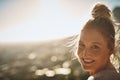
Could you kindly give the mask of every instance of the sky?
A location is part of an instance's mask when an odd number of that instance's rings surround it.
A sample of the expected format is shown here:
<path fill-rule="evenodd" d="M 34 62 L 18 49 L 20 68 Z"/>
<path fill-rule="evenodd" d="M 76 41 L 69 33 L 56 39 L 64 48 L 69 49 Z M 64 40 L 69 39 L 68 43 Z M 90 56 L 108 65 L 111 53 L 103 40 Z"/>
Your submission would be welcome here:
<path fill-rule="evenodd" d="M 116 5 L 120 5 L 120 1 L 118 0 L 0 0 L 0 42 L 20 42 L 37 41 L 41 41 L 55 39 L 67 37 L 72 35 L 79 34 L 84 24 L 90 17 L 90 12 L 94 4 L 99 1 L 99 2 L 103 2 L 109 6 L 112 10 Z"/>

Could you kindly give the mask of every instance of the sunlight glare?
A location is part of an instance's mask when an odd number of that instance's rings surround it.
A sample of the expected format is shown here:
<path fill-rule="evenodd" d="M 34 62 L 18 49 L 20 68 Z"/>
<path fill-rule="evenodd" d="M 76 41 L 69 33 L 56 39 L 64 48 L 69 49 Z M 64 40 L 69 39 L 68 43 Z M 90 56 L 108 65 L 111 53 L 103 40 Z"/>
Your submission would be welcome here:
<path fill-rule="evenodd" d="M 52 62 L 56 62 L 57 61 L 57 57 L 56 56 L 52 56 L 51 59 Z"/>
<path fill-rule="evenodd" d="M 34 53 L 30 53 L 28 56 L 28 58 L 32 60 L 36 58 L 36 54 Z"/>
<path fill-rule="evenodd" d="M 56 74 L 60 74 L 67 75 L 71 73 L 71 69 L 69 68 L 59 68 L 55 69 Z"/>
<path fill-rule="evenodd" d="M 41 76 L 44 75 L 45 72 L 42 70 L 36 70 L 35 73 L 35 75 Z"/>
<path fill-rule="evenodd" d="M 46 71 L 45 75 L 48 77 L 52 77 L 55 76 L 55 72 L 53 70 L 50 70 Z"/>
<path fill-rule="evenodd" d="M 70 66 L 70 62 L 66 61 L 62 64 L 63 68 L 68 68 Z"/>

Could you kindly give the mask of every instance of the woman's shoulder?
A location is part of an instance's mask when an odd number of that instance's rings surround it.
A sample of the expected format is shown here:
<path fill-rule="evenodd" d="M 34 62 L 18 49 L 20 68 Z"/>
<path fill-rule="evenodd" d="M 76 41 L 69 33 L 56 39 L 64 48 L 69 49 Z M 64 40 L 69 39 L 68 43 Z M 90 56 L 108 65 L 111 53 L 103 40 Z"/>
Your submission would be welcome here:
<path fill-rule="evenodd" d="M 94 78 L 96 80 L 120 80 L 120 73 L 117 73 L 117 71 L 113 69 L 108 69 L 104 70 L 95 75 Z"/>

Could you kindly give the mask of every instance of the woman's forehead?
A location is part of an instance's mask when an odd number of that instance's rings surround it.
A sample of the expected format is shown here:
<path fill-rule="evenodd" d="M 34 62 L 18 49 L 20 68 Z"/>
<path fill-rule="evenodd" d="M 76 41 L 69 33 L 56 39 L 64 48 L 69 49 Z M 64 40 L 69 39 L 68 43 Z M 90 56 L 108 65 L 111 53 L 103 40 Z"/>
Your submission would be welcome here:
<path fill-rule="evenodd" d="M 89 42 L 101 42 L 105 43 L 106 41 L 104 37 L 99 30 L 93 29 L 85 29 L 81 31 L 80 41 Z"/>

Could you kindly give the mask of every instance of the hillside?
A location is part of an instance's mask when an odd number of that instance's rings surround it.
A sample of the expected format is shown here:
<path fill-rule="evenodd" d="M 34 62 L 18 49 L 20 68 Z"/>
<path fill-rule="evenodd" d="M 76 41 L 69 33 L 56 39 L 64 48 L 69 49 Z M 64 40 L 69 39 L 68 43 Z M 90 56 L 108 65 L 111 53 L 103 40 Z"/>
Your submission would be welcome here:
<path fill-rule="evenodd" d="M 17 43 L 1 43 L 0 48 L 0 79 L 4 80 L 8 79 L 9 80 L 38 80 L 36 79 L 43 80 L 47 80 L 44 78 L 47 78 L 53 80 L 55 79 L 56 80 L 56 76 L 58 77 L 62 76 L 62 78 L 58 78 L 61 79 L 65 78 L 65 76 L 68 76 L 69 79 L 69 75 L 76 76 L 76 78 L 82 73 L 83 73 L 80 66 L 79 62 L 76 60 L 72 60 L 74 54 L 70 53 L 70 47 L 68 47 L 66 46 L 67 42 L 73 37 L 67 37 L 67 38 L 55 40 L 40 42 L 35 42 Z M 66 69 L 66 72 L 64 73 L 59 70 L 65 71 Z M 50 71 L 54 73 L 52 73 L 48 72 Z M 47 71 L 48 73 L 50 75 L 47 75 Z M 58 74 L 59 76 L 57 76 Z M 75 70 L 72 70 L 73 69 Z M 41 71 L 43 72 L 40 72 Z"/>

